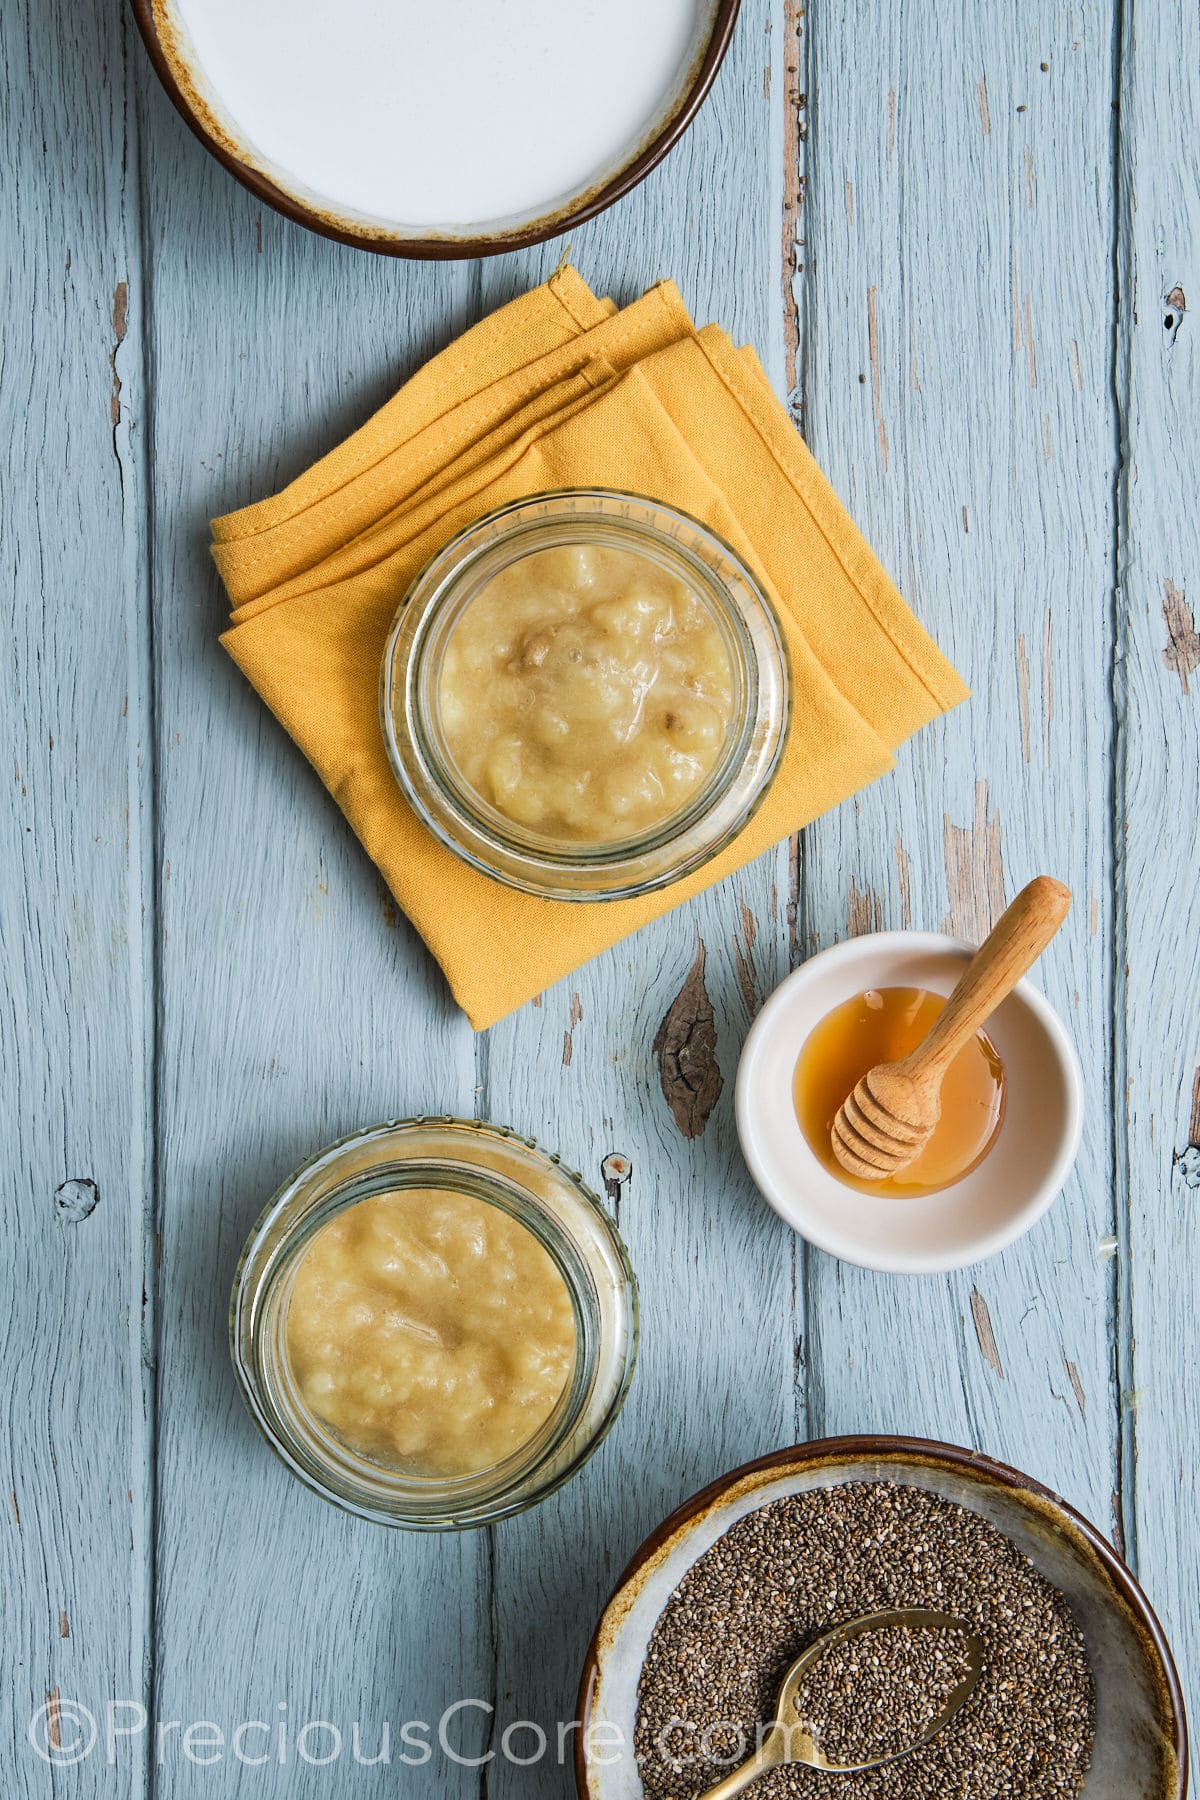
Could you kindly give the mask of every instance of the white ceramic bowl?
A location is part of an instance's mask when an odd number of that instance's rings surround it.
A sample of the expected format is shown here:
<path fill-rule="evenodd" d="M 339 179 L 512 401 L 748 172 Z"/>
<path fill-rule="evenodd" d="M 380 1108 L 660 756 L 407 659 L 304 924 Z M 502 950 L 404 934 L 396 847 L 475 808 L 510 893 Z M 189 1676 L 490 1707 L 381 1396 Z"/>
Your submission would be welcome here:
<path fill-rule="evenodd" d="M 389 254 L 420 258 L 472 257 L 511 251 L 572 230 L 636 186 L 683 134 L 709 91 L 733 33 L 740 0 L 629 0 L 601 5 L 534 0 L 500 6 L 493 0 L 347 0 L 330 8 L 319 0 L 131 0 L 154 70 L 200 142 L 261 201 L 331 239 Z"/>
<path fill-rule="evenodd" d="M 1061 1189 L 1077 1154 L 1082 1122 L 1082 1076 L 1074 1049 L 1056 1013 L 1028 979 L 1021 981 L 985 1028 L 1003 1061 L 1007 1078 L 1005 1115 L 993 1146 L 978 1167 L 958 1182 L 932 1195 L 911 1198 L 867 1194 L 840 1182 L 817 1160 L 797 1122 L 792 1095 L 793 1074 L 801 1047 L 817 1023 L 840 1003 L 870 988 L 919 987 L 948 995 L 974 947 L 937 933 L 887 932 L 856 937 L 820 953 L 784 980 L 764 1004 L 746 1040 L 737 1075 L 735 1106 L 741 1147 L 756 1184 L 777 1212 L 812 1244 L 849 1262 L 886 1272 L 920 1274 L 955 1269 L 996 1253 L 1035 1224 Z"/>

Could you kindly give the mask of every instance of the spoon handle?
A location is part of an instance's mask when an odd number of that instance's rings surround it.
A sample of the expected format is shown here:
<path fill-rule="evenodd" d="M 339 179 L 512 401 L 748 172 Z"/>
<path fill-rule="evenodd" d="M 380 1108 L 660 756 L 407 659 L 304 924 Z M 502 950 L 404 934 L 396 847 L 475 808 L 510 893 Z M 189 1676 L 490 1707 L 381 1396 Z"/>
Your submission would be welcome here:
<path fill-rule="evenodd" d="M 777 1724 L 765 1738 L 758 1753 L 722 1779 L 719 1783 L 697 1795 L 695 1800 L 731 1800 L 763 1775 L 788 1760 L 785 1733 Z"/>
<path fill-rule="evenodd" d="M 913 1075 L 943 1071 L 991 1015 L 1049 944 L 1069 911 L 1072 897 L 1067 886 L 1048 876 L 1037 876 L 1018 893 L 971 960 L 927 1037 L 902 1064 Z"/>

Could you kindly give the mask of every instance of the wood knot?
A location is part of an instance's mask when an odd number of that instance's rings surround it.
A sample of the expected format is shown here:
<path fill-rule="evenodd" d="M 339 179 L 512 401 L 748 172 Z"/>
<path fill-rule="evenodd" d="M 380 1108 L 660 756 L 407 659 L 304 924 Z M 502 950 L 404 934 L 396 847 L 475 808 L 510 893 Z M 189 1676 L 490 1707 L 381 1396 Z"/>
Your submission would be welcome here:
<path fill-rule="evenodd" d="M 725 1084 L 715 1057 L 717 1043 L 714 1012 L 705 984 L 705 945 L 699 938 L 696 957 L 682 986 L 663 1019 L 653 1044 L 663 1095 L 684 1138 L 693 1139 L 702 1134 Z"/>
<path fill-rule="evenodd" d="M 1200 1189 L 1200 1146 L 1191 1143 L 1181 1152 L 1175 1153 L 1173 1157 L 1174 1168 L 1180 1172 L 1185 1186 L 1191 1190 Z"/>
<path fill-rule="evenodd" d="M 1164 301 L 1165 312 L 1163 323 L 1165 329 L 1174 341 L 1187 309 L 1186 297 L 1183 288 L 1177 284 L 1166 295 Z"/>
<path fill-rule="evenodd" d="M 54 1194 L 55 1210 L 60 1220 L 67 1224 L 76 1224 L 83 1221 L 95 1210 L 100 1198 L 98 1185 L 89 1178 L 70 1178 L 59 1185 Z"/>

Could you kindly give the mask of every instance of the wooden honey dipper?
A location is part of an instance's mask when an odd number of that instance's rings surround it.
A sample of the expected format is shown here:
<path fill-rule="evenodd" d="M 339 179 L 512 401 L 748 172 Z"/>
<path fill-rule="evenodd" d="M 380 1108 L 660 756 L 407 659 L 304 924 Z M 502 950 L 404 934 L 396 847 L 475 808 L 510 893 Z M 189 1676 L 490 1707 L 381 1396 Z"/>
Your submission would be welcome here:
<path fill-rule="evenodd" d="M 832 1128 L 832 1149 L 843 1169 L 864 1181 L 880 1181 L 907 1168 L 924 1149 L 941 1117 L 941 1083 L 956 1055 L 984 1024 L 1048 945 L 1070 910 L 1071 892 L 1053 877 L 1038 876 L 1015 897 L 969 963 L 937 1019 L 921 1043 L 900 1061 L 877 1064 L 861 1079 L 839 1109 Z"/>

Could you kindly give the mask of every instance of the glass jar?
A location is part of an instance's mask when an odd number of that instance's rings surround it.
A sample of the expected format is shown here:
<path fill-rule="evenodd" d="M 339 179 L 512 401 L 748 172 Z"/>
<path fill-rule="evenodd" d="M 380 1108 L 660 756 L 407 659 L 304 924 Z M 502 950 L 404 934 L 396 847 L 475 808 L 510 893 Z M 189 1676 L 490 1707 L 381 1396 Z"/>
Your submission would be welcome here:
<path fill-rule="evenodd" d="M 560 900 L 615 900 L 658 889 L 695 870 L 715 856 L 741 831 L 764 797 L 782 757 L 790 721 L 790 680 L 785 642 L 771 602 L 735 551 L 708 527 L 674 509 L 639 497 L 597 488 L 546 493 L 515 501 L 473 522 L 433 557 L 413 583 L 396 614 L 386 646 L 381 679 L 382 728 L 392 769 L 412 808 L 438 840 L 471 866 L 517 889 Z M 450 751 L 442 719 L 441 676 L 448 643 L 466 608 L 495 577 L 538 551 L 595 545 L 632 552 L 679 582 L 699 601 L 728 658 L 731 685 L 729 720 L 716 761 L 681 808 L 637 835 L 599 843 L 554 838 L 514 822 L 465 781 Z"/>
<path fill-rule="evenodd" d="M 291 1471 L 322 1497 L 361 1517 L 389 1525 L 429 1531 L 481 1526 L 525 1509 L 569 1479 L 594 1452 L 619 1414 L 633 1374 L 638 1332 L 636 1283 L 617 1229 L 579 1176 L 514 1132 L 467 1119 L 421 1118 L 383 1125 L 352 1136 L 317 1154 L 292 1176 L 269 1203 L 248 1238 L 235 1275 L 230 1316 L 231 1351 L 245 1401 L 268 1442 Z M 545 1424 L 505 1462 L 470 1475 L 425 1477 L 382 1465 L 350 1447 L 307 1409 L 287 1357 L 287 1315 L 296 1272 L 315 1236 L 334 1216 L 364 1200 L 412 1188 L 449 1190 L 495 1206 L 528 1230 L 548 1254 L 567 1287 L 574 1318 L 575 1352 L 572 1374 Z"/>

